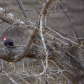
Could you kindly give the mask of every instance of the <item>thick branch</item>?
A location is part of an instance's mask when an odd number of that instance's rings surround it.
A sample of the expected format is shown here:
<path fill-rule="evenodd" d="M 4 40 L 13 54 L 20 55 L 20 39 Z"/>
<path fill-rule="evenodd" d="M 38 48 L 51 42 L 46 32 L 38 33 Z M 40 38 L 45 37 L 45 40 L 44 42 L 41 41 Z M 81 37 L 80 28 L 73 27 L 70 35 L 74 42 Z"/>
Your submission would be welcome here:
<path fill-rule="evenodd" d="M 11 62 L 20 61 L 15 59 L 18 59 L 14 57 L 16 56 L 19 55 L 17 56 L 21 55 L 21 52 L 24 52 L 26 45 L 22 45 L 24 46 L 16 46 L 12 48 L 0 48 L 0 59 L 2 59 L 6 61 Z M 43 51 L 43 48 L 37 47 L 37 46 L 33 44 L 30 50 L 28 50 L 30 51 L 25 53 L 27 54 L 23 55 L 28 58 L 35 59 L 37 59 L 37 54 L 39 58 L 44 59 L 45 58 L 45 54 L 38 51 L 41 50 Z M 19 57 L 18 58 L 19 60 Z M 21 59 L 21 58 L 20 57 L 20 59 Z"/>
<path fill-rule="evenodd" d="M 21 21 L 14 16 L 13 14 L 8 12 L 9 13 L 5 13 L 5 10 L 4 9 L 0 7 L 0 19 L 5 22 L 9 24 L 11 24 L 15 23 L 17 25 L 22 25 L 26 24 L 22 21 Z"/>
<path fill-rule="evenodd" d="M 45 5 L 43 11 L 43 15 L 46 15 L 47 13 L 47 11 L 50 5 L 53 1 L 54 0 L 48 0 L 48 1 Z"/>
<path fill-rule="evenodd" d="M 0 19 L 5 22 L 11 25 L 13 24 L 19 28 L 17 29 L 21 29 L 24 30 L 29 27 L 32 27 L 38 29 L 36 25 L 37 24 L 32 23 L 32 22 L 27 20 L 30 24 L 31 25 L 27 25 L 24 21 L 22 21 L 16 17 L 16 16 L 11 13 L 7 12 L 8 13 L 5 13 L 5 9 L 4 9 L 0 7 Z"/>
<path fill-rule="evenodd" d="M 26 19 L 28 19 L 28 15 L 24 8 L 23 4 L 21 0 L 16 0 L 20 10 L 21 10 L 21 11 L 23 15 Z M 23 11 L 24 12 L 22 12 L 22 11 Z"/>

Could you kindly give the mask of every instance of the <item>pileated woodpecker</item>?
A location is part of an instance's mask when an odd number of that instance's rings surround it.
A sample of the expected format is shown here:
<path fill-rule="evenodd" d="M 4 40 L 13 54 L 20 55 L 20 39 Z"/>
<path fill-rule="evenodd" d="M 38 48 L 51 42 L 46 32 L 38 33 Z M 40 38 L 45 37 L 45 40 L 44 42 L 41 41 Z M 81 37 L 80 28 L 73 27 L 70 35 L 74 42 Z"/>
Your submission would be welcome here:
<path fill-rule="evenodd" d="M 4 44 L 7 48 L 12 47 L 14 46 L 13 41 L 10 39 L 6 39 L 5 35 L 2 39 L 3 41 L 4 39 Z"/>

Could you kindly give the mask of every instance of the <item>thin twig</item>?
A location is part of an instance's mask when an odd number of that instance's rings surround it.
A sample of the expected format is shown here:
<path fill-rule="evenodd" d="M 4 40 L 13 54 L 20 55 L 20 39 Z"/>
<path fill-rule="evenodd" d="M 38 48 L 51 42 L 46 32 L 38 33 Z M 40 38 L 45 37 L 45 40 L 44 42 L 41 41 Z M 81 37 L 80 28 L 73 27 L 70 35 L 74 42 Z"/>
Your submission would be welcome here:
<path fill-rule="evenodd" d="M 0 40 L 2 36 L 2 35 L 8 30 L 15 25 L 13 24 L 9 26 L 3 31 L 3 32 L 0 36 Z"/>
<path fill-rule="evenodd" d="M 53 30 L 47 26 L 45 27 L 59 36 L 59 37 L 67 41 L 67 42 L 71 42 L 70 43 L 80 47 L 83 48 L 83 46 L 78 44 L 78 43 L 75 42 L 68 38 L 66 38 L 57 32 Z"/>
<path fill-rule="evenodd" d="M 12 84 L 19 84 L 17 83 L 10 77 L 9 76 L 4 70 L 3 71 Z"/>
<path fill-rule="evenodd" d="M 40 30 L 41 34 L 40 32 L 41 35 L 41 39 L 45 50 L 46 56 L 46 70 L 48 66 L 48 53 L 44 39 L 43 32 L 43 22 L 44 16 L 42 14 L 40 21 Z"/>
<path fill-rule="evenodd" d="M 55 40 L 54 39 L 59 42 L 63 44 L 69 45 L 68 44 L 57 38 L 53 36 L 48 33 L 44 33 L 53 39 L 51 40 Z"/>
<path fill-rule="evenodd" d="M 26 84 L 30 84 L 25 80 L 22 78 L 24 77 L 21 77 L 19 73 L 16 71 L 16 72 L 20 78 L 20 80 L 24 81 Z"/>
<path fill-rule="evenodd" d="M 74 26 L 66 12 L 67 11 L 63 11 L 67 17 L 72 26 L 73 29 L 76 35 L 76 37 L 77 37 L 79 42 L 80 42 L 79 37 L 76 31 Z M 58 4 L 59 4 L 61 9 L 64 10 L 62 6 L 58 0 L 57 0 Z"/>

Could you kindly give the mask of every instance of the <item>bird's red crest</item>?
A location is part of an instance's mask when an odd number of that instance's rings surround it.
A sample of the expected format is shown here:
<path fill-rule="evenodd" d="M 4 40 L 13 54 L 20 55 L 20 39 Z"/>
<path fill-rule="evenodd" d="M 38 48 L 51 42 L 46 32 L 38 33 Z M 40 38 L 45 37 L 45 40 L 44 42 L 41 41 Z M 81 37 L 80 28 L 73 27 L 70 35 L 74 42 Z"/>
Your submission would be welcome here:
<path fill-rule="evenodd" d="M 5 36 L 1 39 L 4 40 L 2 39 L 7 38 Z"/>

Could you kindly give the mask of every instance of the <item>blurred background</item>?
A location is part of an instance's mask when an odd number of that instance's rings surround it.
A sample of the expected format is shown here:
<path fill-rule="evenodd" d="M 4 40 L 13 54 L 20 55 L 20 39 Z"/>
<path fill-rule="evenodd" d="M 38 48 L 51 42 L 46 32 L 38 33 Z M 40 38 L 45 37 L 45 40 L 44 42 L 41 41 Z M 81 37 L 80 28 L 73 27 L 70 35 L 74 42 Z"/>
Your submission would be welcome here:
<path fill-rule="evenodd" d="M 61 2 L 61 4 L 64 10 L 66 10 L 66 12 L 68 16 L 71 20 L 79 37 L 81 38 L 83 37 L 84 27 L 84 0 L 60 0 Z M 54 3 L 51 10 L 54 11 L 56 11 L 56 13 L 48 17 L 50 18 L 47 18 L 47 22 L 48 20 L 47 24 L 50 28 L 61 31 L 62 32 L 63 32 L 72 37 L 76 37 L 76 36 L 73 30 L 71 23 L 70 24 L 69 20 L 64 13 L 60 7 L 58 3 Z M 8 38 L 12 38 L 14 40 L 14 44 L 16 45 L 25 44 L 27 40 L 26 36 L 22 42 L 21 40 L 23 36 L 23 34 L 18 30 L 14 28 L 10 28 L 12 29 L 8 31 L 2 36 L 6 36 Z M 18 6 L 16 2 L 16 0 L 4 0 L 4 2 L 3 4 L 3 0 L 0 0 L 0 7 L 4 8 L 5 6 L 6 10 L 8 10 L 15 15 L 19 12 Z M 43 6 L 43 5 L 38 3 L 38 1 L 36 0 L 22 0 L 22 1 L 24 5 L 25 9 L 31 9 L 35 10 L 35 6 L 41 13 Z M 27 13 L 30 15 L 30 19 L 32 19 L 32 22 L 36 23 L 38 20 L 37 15 L 34 13 L 30 11 Z M 2 23 L 1 25 L 0 23 L 0 35 L 4 30 L 5 29 L 10 25 L 6 23 Z M 7 84 L 6 81 L 7 81 L 5 76 L 0 75 L 0 84 Z M 46 0 L 39 0 L 43 2 L 44 1 Z M 4 80 L 1 79 L 4 77 Z M 17 17 L 19 17 L 18 15 Z M 52 84 L 54 84 L 53 82 Z"/>
<path fill-rule="evenodd" d="M 82 38 L 84 26 L 83 22 L 84 24 L 84 0 L 59 0 L 62 1 L 61 4 L 64 9 L 64 10 L 68 10 L 66 12 L 68 16 L 71 20 L 80 38 L 81 36 Z M 50 16 L 50 19 L 49 17 L 47 25 L 51 28 L 61 31 L 71 36 L 74 36 L 75 38 L 75 34 L 73 30 L 72 26 L 69 21 L 68 19 L 60 7 L 58 3 L 54 3 L 56 4 L 53 4 L 52 11 L 56 11 L 56 14 L 52 16 Z M 4 0 L 4 3 L 3 5 L 3 0 L 0 0 L 0 7 L 3 7 L 4 9 L 4 4 L 5 4 L 5 6 L 6 10 L 10 10 L 11 13 L 16 14 L 17 14 L 19 10 L 17 5 L 16 0 Z M 35 7 L 37 7 L 37 8 L 41 13 L 43 6 L 40 4 L 39 4 L 37 0 L 22 0 L 22 1 L 24 5 L 25 9 L 31 9 L 35 10 Z M 22 34 L 15 29 L 14 30 L 10 30 L 12 31 L 6 33 L 6 35 L 16 37 L 16 36 L 18 37 L 22 35 Z M 30 11 L 28 12 L 32 15 L 29 17 L 33 18 L 33 22 L 35 22 L 36 24 L 37 18 L 37 17 L 35 13 L 34 12 L 30 12 Z M 0 24 L 0 33 L 6 28 L 8 24 L 4 23 L 2 24 Z M 44 1 L 46 0 L 39 0 L 43 2 Z"/>

